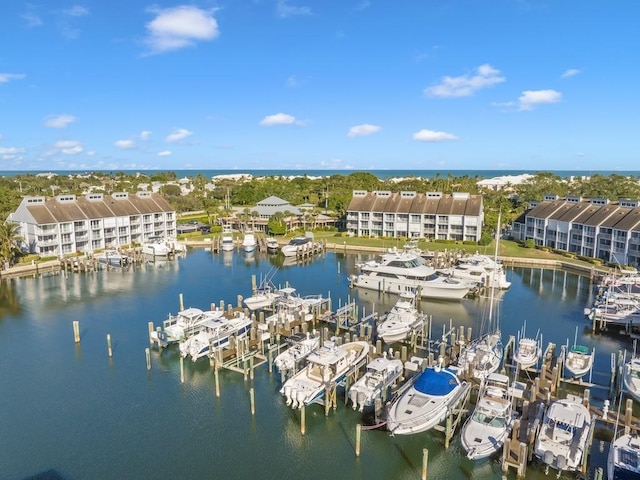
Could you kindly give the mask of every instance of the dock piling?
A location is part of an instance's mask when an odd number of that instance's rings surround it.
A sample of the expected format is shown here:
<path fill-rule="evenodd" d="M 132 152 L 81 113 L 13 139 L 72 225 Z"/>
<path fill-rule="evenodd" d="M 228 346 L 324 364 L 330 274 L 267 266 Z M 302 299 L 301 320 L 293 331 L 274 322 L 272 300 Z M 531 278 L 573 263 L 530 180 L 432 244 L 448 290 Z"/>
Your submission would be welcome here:
<path fill-rule="evenodd" d="M 147 370 L 151 370 L 151 361 L 150 354 L 150 350 L 147 346 L 145 349 L 146 362 Z"/>
<path fill-rule="evenodd" d="M 182 356 L 180 356 L 180 375 L 181 383 L 184 383 L 184 357 Z"/>
<path fill-rule="evenodd" d="M 254 416 L 255 416 L 255 392 L 253 387 L 249 390 L 250 395 L 251 415 Z"/>
<path fill-rule="evenodd" d="M 356 424 L 356 434 L 355 453 L 356 457 L 360 456 L 361 436 L 361 424 L 357 423 L 359 424 Z"/>
<path fill-rule="evenodd" d="M 422 480 L 426 480 L 428 471 L 427 472 L 428 462 L 428 449 L 424 448 L 423 450 L 422 467 L 422 471 L 421 478 Z"/>
<path fill-rule="evenodd" d="M 74 343 L 80 343 L 80 336 L 79 325 L 79 321 L 73 321 Z"/>
<path fill-rule="evenodd" d="M 109 334 L 107 334 L 107 345 L 108 355 L 111 359 L 112 357 L 112 350 L 111 339 L 111 335 Z"/>

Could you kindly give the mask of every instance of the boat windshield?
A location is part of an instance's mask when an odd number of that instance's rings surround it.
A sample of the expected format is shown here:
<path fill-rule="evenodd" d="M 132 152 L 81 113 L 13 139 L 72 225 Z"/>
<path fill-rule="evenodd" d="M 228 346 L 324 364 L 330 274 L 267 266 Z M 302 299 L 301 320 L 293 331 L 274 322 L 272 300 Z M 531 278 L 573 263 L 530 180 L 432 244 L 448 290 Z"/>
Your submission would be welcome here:
<path fill-rule="evenodd" d="M 416 268 L 420 266 L 420 264 L 416 257 L 415 258 L 411 259 L 394 260 L 388 263 L 389 268 L 390 267 L 394 267 L 407 269 Z"/>
<path fill-rule="evenodd" d="M 472 416 L 473 420 L 479 423 L 490 427 L 499 428 L 504 428 L 506 425 L 506 419 L 503 417 L 496 416 L 488 414 L 486 412 L 475 410 Z"/>

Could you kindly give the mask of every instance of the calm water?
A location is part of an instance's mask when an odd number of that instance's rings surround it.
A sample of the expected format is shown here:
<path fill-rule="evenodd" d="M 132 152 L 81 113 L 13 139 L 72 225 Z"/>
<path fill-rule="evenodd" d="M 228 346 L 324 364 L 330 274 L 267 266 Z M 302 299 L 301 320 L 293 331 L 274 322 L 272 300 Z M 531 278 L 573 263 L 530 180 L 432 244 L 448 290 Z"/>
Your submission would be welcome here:
<path fill-rule="evenodd" d="M 325 418 L 323 406 L 307 408 L 307 434 L 300 435 L 300 413 L 287 408 L 278 392 L 280 377 L 263 366 L 255 370 L 256 416 L 250 414 L 249 386 L 239 374 L 221 371 L 221 398 L 216 398 L 213 372 L 206 361 L 185 363 L 185 381 L 182 385 L 176 348 L 152 352 L 152 371 L 146 370 L 147 321 L 159 322 L 178 309 L 179 294 L 183 292 L 185 306 L 206 307 L 221 300 L 235 303 L 237 294 L 249 295 L 252 273 L 260 279 L 272 266 L 273 258 L 241 254 L 217 255 L 198 249 L 176 261 L 129 270 L 10 280 L 0 283 L 0 449 L 0 479 L 25 479 L 44 472 L 61 479 L 164 478 L 224 478 L 309 479 L 340 478 L 420 479 L 422 448 L 429 448 L 429 479 L 500 479 L 501 472 L 498 460 L 474 463 L 465 459 L 457 439 L 447 451 L 438 432 L 391 438 L 386 431 L 363 431 L 361 457 L 354 456 L 355 426 L 363 417 L 341 404 Z M 565 343 L 578 332 L 579 342 L 596 348 L 596 382 L 607 384 L 610 353 L 631 346 L 624 337 L 591 336 L 582 313 L 592 291 L 588 279 L 559 271 L 535 269 L 508 269 L 512 287 L 503 297 L 500 309 L 504 337 L 516 334 L 526 320 L 528 335 L 540 330 L 545 342 Z M 277 284 L 288 282 L 302 294 L 322 293 L 333 298 L 334 308 L 353 296 L 366 312 L 388 310 L 395 301 L 372 292 L 349 290 L 347 278 L 355 262 L 369 257 L 329 253 L 306 266 L 283 266 L 272 280 Z M 422 308 L 433 316 L 435 337 L 451 319 L 454 326 L 465 325 L 477 331 L 488 301 L 481 299 L 466 299 L 459 303 L 422 302 Z M 80 320 L 81 345 L 73 344 L 72 320 Z M 601 461 L 607 453 L 597 441 L 593 461 Z M 108 359 L 105 335 L 111 334 L 114 358 Z M 607 391 L 593 390 L 593 402 L 601 403 Z M 538 468 L 529 468 L 527 478 L 545 478 Z"/>

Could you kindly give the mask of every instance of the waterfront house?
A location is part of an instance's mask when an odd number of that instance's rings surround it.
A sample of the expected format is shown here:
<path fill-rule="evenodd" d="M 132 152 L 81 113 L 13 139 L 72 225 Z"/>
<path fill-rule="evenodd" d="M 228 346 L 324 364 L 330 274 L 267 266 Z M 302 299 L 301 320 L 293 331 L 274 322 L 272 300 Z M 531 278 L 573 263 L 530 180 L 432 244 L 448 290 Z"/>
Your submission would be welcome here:
<path fill-rule="evenodd" d="M 146 242 L 152 237 L 162 237 L 171 238 L 176 236 L 176 212 L 160 194 L 149 192 L 140 192 L 134 193 L 121 192 L 108 195 L 100 193 L 91 193 L 85 196 L 66 194 L 50 198 L 39 196 L 24 197 L 16 211 L 10 214 L 7 221 L 19 224 L 19 234 L 27 251 L 45 256 L 55 255 L 60 256 L 76 252 L 89 252 L 101 249 Z"/>
<path fill-rule="evenodd" d="M 388 191 L 373 191 L 355 190 L 347 211 L 346 229 L 349 233 L 356 236 L 402 237 L 467 241 L 480 241 L 484 217 L 482 196 L 459 192 L 448 194 L 437 192 L 418 193 L 411 191 L 394 192 Z"/>

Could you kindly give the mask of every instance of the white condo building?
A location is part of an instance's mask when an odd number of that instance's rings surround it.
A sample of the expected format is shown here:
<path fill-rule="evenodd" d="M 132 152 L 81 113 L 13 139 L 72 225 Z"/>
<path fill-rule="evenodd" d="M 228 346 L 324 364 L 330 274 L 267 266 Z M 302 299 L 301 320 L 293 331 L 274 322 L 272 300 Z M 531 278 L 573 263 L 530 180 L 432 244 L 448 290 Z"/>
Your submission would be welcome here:
<path fill-rule="evenodd" d="M 25 197 L 14 213 L 10 214 L 7 221 L 18 224 L 24 248 L 30 252 L 44 256 L 55 255 L 60 256 L 77 252 L 86 252 L 136 243 L 142 243 L 153 237 L 175 238 L 176 234 L 176 212 L 160 194 L 149 192 L 128 193 L 121 192 L 108 195 L 93 193 L 83 196 L 68 194 L 47 198 L 43 196 Z"/>

